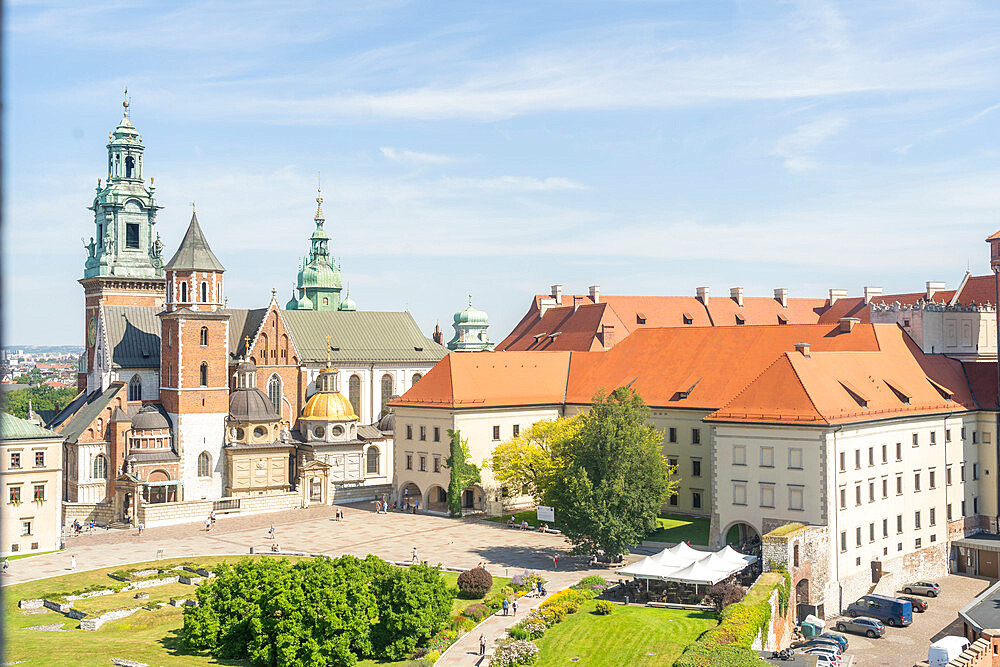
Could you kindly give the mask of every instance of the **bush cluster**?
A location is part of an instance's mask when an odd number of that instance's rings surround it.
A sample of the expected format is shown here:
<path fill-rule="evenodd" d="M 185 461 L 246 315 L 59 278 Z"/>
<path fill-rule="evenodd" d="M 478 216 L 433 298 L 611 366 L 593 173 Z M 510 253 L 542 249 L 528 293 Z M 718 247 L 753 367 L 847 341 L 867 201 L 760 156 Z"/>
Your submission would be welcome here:
<path fill-rule="evenodd" d="M 592 588 L 597 585 L 607 586 L 607 581 L 603 577 L 596 575 L 592 575 L 583 578 L 578 583 L 573 586 L 573 588 L 578 589 Z"/>
<path fill-rule="evenodd" d="M 536 616 L 529 616 L 508 629 L 508 634 L 515 639 L 527 640 L 531 640 L 539 638 L 543 635 L 546 629 L 545 623 Z"/>
<path fill-rule="evenodd" d="M 482 598 L 492 589 L 493 583 L 493 576 L 483 568 L 479 567 L 462 572 L 457 579 L 457 586 L 463 597 L 472 598 Z"/>
<path fill-rule="evenodd" d="M 488 606 L 481 603 L 475 603 L 470 605 L 463 610 L 462 614 L 477 623 L 491 615 L 494 611 Z"/>
<path fill-rule="evenodd" d="M 498 641 L 493 655 L 489 663 L 490 667 L 513 667 L 532 664 L 536 661 L 539 649 L 533 642 L 508 638 Z"/>
<path fill-rule="evenodd" d="M 511 586 L 518 591 L 523 591 L 530 590 L 532 584 L 541 585 L 545 580 L 538 574 L 526 570 L 525 572 L 513 576 L 511 580 Z"/>
<path fill-rule="evenodd" d="M 595 612 L 600 615 L 609 615 L 614 611 L 614 606 L 612 602 L 605 600 L 598 600 L 596 603 L 596 607 Z"/>

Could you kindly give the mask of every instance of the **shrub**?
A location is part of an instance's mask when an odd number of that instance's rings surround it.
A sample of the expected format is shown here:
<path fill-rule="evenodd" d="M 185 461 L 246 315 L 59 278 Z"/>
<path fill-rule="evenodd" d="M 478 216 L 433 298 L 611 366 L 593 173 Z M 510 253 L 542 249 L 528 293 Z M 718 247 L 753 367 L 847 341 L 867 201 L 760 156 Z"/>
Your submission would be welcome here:
<path fill-rule="evenodd" d="M 610 601 L 603 600 L 599 600 L 596 604 L 595 612 L 600 615 L 609 615 L 613 612 L 614 606 Z"/>
<path fill-rule="evenodd" d="M 537 617 L 528 617 L 508 629 L 508 633 L 513 639 L 527 640 L 531 640 L 539 638 L 543 635 L 546 629 L 545 623 Z"/>
<path fill-rule="evenodd" d="M 489 663 L 490 667 L 513 667 L 533 664 L 537 658 L 539 649 L 533 642 L 513 639 L 502 639 L 497 642 L 496 649 Z"/>
<path fill-rule="evenodd" d="M 492 614 L 493 610 L 485 604 L 475 603 L 470 605 L 463 610 L 462 614 L 477 623 L 481 621 Z"/>
<path fill-rule="evenodd" d="M 710 587 L 708 591 L 707 596 L 715 608 L 715 612 L 720 612 L 728 606 L 742 600 L 745 596 L 745 589 L 731 582 L 721 582 Z"/>
<path fill-rule="evenodd" d="M 574 603 L 577 607 L 591 597 L 588 593 L 570 588 L 554 594 L 544 601 L 541 606 L 544 607 L 568 603 Z"/>
<path fill-rule="evenodd" d="M 562 605 L 550 605 L 552 606 L 541 607 L 536 612 L 539 618 L 545 623 L 546 627 L 550 627 L 564 620 L 567 612 Z"/>
<path fill-rule="evenodd" d="M 545 581 L 539 574 L 527 571 L 513 576 L 511 580 L 511 586 L 516 590 L 521 591 L 530 590 L 532 583 L 539 585 Z"/>
<path fill-rule="evenodd" d="M 511 601 L 515 597 L 516 589 L 510 586 L 503 586 L 500 592 L 501 594 L 501 601 L 504 597 Z"/>
<path fill-rule="evenodd" d="M 424 660 L 430 665 L 433 665 L 436 661 L 440 659 L 441 653 L 436 650 L 431 650 L 424 656 Z"/>
<path fill-rule="evenodd" d="M 493 583 L 493 576 L 483 568 L 478 567 L 462 572 L 458 578 L 457 583 L 459 590 L 464 597 L 473 598 L 482 598 L 492 589 Z"/>
<path fill-rule="evenodd" d="M 452 618 L 449 622 L 447 626 L 449 630 L 454 632 L 457 634 L 466 632 L 472 629 L 476 625 L 476 621 L 469 617 L 461 614 Z"/>
<path fill-rule="evenodd" d="M 576 589 L 582 589 L 591 588 L 597 585 L 606 586 L 607 582 L 604 578 L 596 575 L 592 575 L 582 578 L 577 584 L 572 587 Z"/>
<path fill-rule="evenodd" d="M 502 601 L 504 598 L 503 592 L 497 592 L 491 594 L 484 598 L 481 604 L 483 604 L 488 607 L 494 612 L 502 607 Z"/>

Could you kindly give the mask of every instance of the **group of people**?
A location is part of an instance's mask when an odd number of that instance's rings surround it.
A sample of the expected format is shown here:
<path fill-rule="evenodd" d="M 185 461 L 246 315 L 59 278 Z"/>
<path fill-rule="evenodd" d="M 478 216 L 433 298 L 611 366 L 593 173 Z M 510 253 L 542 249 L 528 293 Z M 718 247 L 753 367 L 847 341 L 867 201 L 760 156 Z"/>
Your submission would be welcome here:
<path fill-rule="evenodd" d="M 75 519 L 71 525 L 72 530 L 74 535 L 80 535 L 85 528 L 89 533 L 93 533 L 96 526 L 96 524 L 93 519 L 88 522 L 85 527 L 78 519 Z"/>
<path fill-rule="evenodd" d="M 216 520 L 214 509 L 210 514 L 205 520 L 205 530 L 210 531 L 214 527 Z M 140 530 L 140 536 L 141 534 L 141 528 Z"/>

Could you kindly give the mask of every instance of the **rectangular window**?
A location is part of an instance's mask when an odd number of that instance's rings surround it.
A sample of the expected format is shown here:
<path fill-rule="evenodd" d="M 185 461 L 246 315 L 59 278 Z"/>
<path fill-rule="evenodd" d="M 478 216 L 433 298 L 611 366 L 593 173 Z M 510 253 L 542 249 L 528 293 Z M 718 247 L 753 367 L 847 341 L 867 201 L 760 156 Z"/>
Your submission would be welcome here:
<path fill-rule="evenodd" d="M 126 248 L 131 249 L 140 249 L 140 234 L 139 225 L 136 223 L 128 223 L 126 226 Z"/>
<path fill-rule="evenodd" d="M 887 539 L 888 535 L 888 520 L 884 518 L 882 520 L 882 537 Z"/>
<path fill-rule="evenodd" d="M 946 486 L 950 486 L 952 483 L 952 469 L 951 465 L 947 465 L 945 470 L 946 476 Z"/>
<path fill-rule="evenodd" d="M 869 503 L 875 502 L 875 485 L 874 481 L 869 481 Z"/>
<path fill-rule="evenodd" d="M 984 432 L 982 436 L 983 443 L 989 444 L 991 441 L 991 433 L 989 432 Z"/>
<path fill-rule="evenodd" d="M 421 425 L 419 428 L 419 437 L 420 441 L 425 441 L 426 439 L 426 426 Z"/>
<path fill-rule="evenodd" d="M 492 431 L 493 429 L 493 435 L 492 439 L 495 441 L 499 441 L 501 436 L 500 435 L 500 426 L 498 425 L 494 425 Z"/>
<path fill-rule="evenodd" d="M 914 475 L 914 491 L 918 493 L 921 489 L 921 476 L 919 472 L 915 472 Z"/>
<path fill-rule="evenodd" d="M 802 450 L 801 448 L 789 448 L 789 458 L 788 469 L 802 469 L 803 465 Z"/>
<path fill-rule="evenodd" d="M 978 440 L 978 432 L 973 430 L 972 434 L 972 438 L 973 444 L 977 444 Z"/>
<path fill-rule="evenodd" d="M 973 512 L 974 516 L 979 514 L 978 507 L 978 497 L 974 497 L 973 500 Z"/>
<path fill-rule="evenodd" d="M 959 518 L 963 518 L 968 515 L 967 514 L 966 512 L 967 508 L 966 501 L 962 499 L 960 508 L 961 510 L 961 517 Z"/>
<path fill-rule="evenodd" d="M 10 452 L 10 468 L 21 468 L 21 454 L 18 452 Z"/>
<path fill-rule="evenodd" d="M 434 442 L 440 442 L 440 427 L 435 426 L 433 430 L 433 434 Z"/>
<path fill-rule="evenodd" d="M 876 538 L 875 525 L 874 523 L 869 523 L 869 541 L 870 543 L 874 542 Z"/>
<path fill-rule="evenodd" d="M 902 514 L 898 514 L 897 517 L 897 534 L 901 534 L 903 531 L 903 518 Z"/>
<path fill-rule="evenodd" d="M 770 484 L 763 484 L 760 488 L 760 506 L 766 508 L 774 508 L 774 486 Z"/>
<path fill-rule="evenodd" d="M 692 491 L 692 507 L 695 509 L 700 509 L 702 505 L 701 492 L 697 491 Z"/>
<path fill-rule="evenodd" d="M 884 476 L 881 481 L 882 483 L 882 497 L 883 499 L 888 497 L 888 479 Z"/>
<path fill-rule="evenodd" d="M 952 503 L 951 505 L 950 503 L 946 505 L 946 520 L 950 522 L 953 518 Z"/>
<path fill-rule="evenodd" d="M 740 466 L 746 466 L 746 447 L 742 445 L 735 445 L 733 449 L 733 465 Z"/>
<path fill-rule="evenodd" d="M 936 526 L 936 508 L 929 508 L 929 526 Z"/>
<path fill-rule="evenodd" d="M 697 477 L 701 476 L 701 459 L 692 459 L 692 476 Z"/>
<path fill-rule="evenodd" d="M 931 431 L 929 435 L 930 435 L 930 444 L 935 446 L 936 442 L 936 431 Z"/>
<path fill-rule="evenodd" d="M 789 510 L 804 510 L 804 490 L 802 486 L 789 486 Z"/>
<path fill-rule="evenodd" d="M 735 482 L 733 486 L 733 505 L 747 505 L 746 490 L 746 482 Z"/>
<path fill-rule="evenodd" d="M 902 475 L 896 475 L 896 495 L 903 495 L 903 482 Z"/>
<path fill-rule="evenodd" d="M 412 454 L 406 454 L 406 468 L 407 470 L 411 470 L 413 469 L 412 464 Z"/>
<path fill-rule="evenodd" d="M 884 464 L 888 462 L 887 446 L 888 445 L 884 444 L 881 447 L 881 455 L 882 463 Z"/>
<path fill-rule="evenodd" d="M 978 465 L 977 463 L 973 463 L 972 472 L 972 477 L 973 481 L 978 480 Z"/>
<path fill-rule="evenodd" d="M 929 471 L 929 475 L 928 488 L 932 489 L 936 488 L 936 472 L 933 468 Z"/>
<path fill-rule="evenodd" d="M 20 487 L 16 486 L 10 486 L 9 489 L 9 503 L 14 504 L 21 502 L 21 491 Z"/>
<path fill-rule="evenodd" d="M 678 464 L 678 459 L 675 457 L 668 457 L 668 465 L 672 468 L 677 468 Z"/>
<path fill-rule="evenodd" d="M 846 452 L 840 452 L 839 459 L 840 466 L 840 471 L 842 472 L 846 471 Z"/>
<path fill-rule="evenodd" d="M 426 456 L 422 455 L 420 456 L 419 457 L 419 470 L 421 471 L 425 471 L 427 470 L 426 465 Z"/>
<path fill-rule="evenodd" d="M 847 535 L 846 531 L 841 531 L 840 538 L 840 550 L 842 553 L 847 551 Z"/>
<path fill-rule="evenodd" d="M 35 467 L 44 467 L 45 463 L 45 451 L 36 451 L 34 454 L 34 463 Z"/>
<path fill-rule="evenodd" d="M 901 443 L 896 443 L 896 461 L 901 461 L 902 459 L 902 450 Z"/>
<path fill-rule="evenodd" d="M 440 465 L 441 461 L 440 457 L 436 456 L 435 456 L 433 460 L 433 470 L 436 474 L 440 472 Z"/>
<path fill-rule="evenodd" d="M 520 430 L 520 426 L 519 424 L 515 424 L 512 428 L 513 437 L 519 437 Z"/>
<path fill-rule="evenodd" d="M 45 501 L 45 486 L 42 484 L 35 484 L 33 490 L 33 497 L 34 501 Z"/>
<path fill-rule="evenodd" d="M 769 468 L 774 467 L 774 448 L 770 446 L 762 446 L 760 453 L 760 466 Z"/>
<path fill-rule="evenodd" d="M 412 425 L 407 424 L 409 425 L 406 425 L 406 439 L 408 440 L 412 440 L 413 438 L 413 432 Z"/>
<path fill-rule="evenodd" d="M 870 466 L 874 466 L 875 464 L 874 447 L 869 447 L 868 456 L 868 465 Z"/>
<path fill-rule="evenodd" d="M 966 438 L 966 427 L 962 426 L 964 427 L 961 427 L 961 433 L 960 431 L 961 439 L 964 441 Z"/>
<path fill-rule="evenodd" d="M 669 502 L 670 506 L 672 506 L 676 507 L 678 504 L 678 494 L 674 493 L 672 494 L 671 494 L 669 498 Z"/>
<path fill-rule="evenodd" d="M 21 535 L 32 535 L 32 523 L 29 519 L 25 521 L 22 521 Z"/>
<path fill-rule="evenodd" d="M 912 446 L 914 447 L 918 447 L 919 445 L 919 434 L 917 433 L 913 433 L 912 436 Z"/>
<path fill-rule="evenodd" d="M 862 529 L 860 526 L 856 528 L 856 547 L 860 547 L 862 543 Z"/>
<path fill-rule="evenodd" d="M 861 450 L 856 448 L 855 453 L 855 466 L 856 470 L 861 468 Z"/>
<path fill-rule="evenodd" d="M 846 488 L 841 486 L 840 491 L 840 509 L 846 509 Z"/>
<path fill-rule="evenodd" d="M 915 545 L 915 549 L 920 549 L 922 545 L 922 538 L 917 537 L 919 538 L 916 538 L 914 543 Z"/>
<path fill-rule="evenodd" d="M 861 485 L 857 484 L 855 487 L 855 502 L 856 506 L 860 506 L 862 503 L 862 494 Z"/>
<path fill-rule="evenodd" d="M 960 465 L 960 480 L 961 482 L 965 482 L 966 477 L 965 472 L 965 464 L 963 463 L 961 464 Z"/>
<path fill-rule="evenodd" d="M 700 429 L 694 428 L 692 431 L 692 444 L 700 444 L 701 442 Z"/>
<path fill-rule="evenodd" d="M 674 427 L 670 427 L 668 430 L 668 441 L 671 443 L 677 443 L 677 429 Z"/>
<path fill-rule="evenodd" d="M 947 443 L 951 442 L 951 430 L 946 428 L 945 433 L 945 442 Z"/>
<path fill-rule="evenodd" d="M 914 528 L 918 531 L 921 527 L 921 511 L 914 511 Z"/>

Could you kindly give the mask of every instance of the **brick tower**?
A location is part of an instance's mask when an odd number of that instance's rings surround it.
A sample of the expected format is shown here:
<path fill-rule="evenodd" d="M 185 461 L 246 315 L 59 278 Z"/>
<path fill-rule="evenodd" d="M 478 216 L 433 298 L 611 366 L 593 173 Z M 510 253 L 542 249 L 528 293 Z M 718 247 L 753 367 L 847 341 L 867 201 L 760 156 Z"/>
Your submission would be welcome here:
<path fill-rule="evenodd" d="M 174 426 L 185 500 L 221 497 L 225 422 L 228 412 L 228 338 L 229 314 L 223 308 L 223 267 L 210 248 L 194 213 L 187 231 L 177 251 L 166 265 L 166 307 L 160 315 L 161 335 L 160 400 Z"/>
<path fill-rule="evenodd" d="M 78 380 L 79 388 L 91 390 L 101 387 L 101 369 L 94 369 L 94 350 L 99 334 L 101 305 L 163 306 L 165 286 L 161 242 L 154 232 L 156 213 L 161 207 L 155 203 L 152 178 L 147 186 L 143 177 L 143 146 L 140 135 L 129 119 L 128 100 L 123 103 L 125 110 L 122 120 L 109 136 L 107 178 L 104 184 L 98 178 L 96 195 L 89 209 L 94 212 L 95 234 L 85 246 L 88 252 L 83 279 L 79 281 L 85 289 L 85 306 L 86 364 L 81 364 Z"/>

